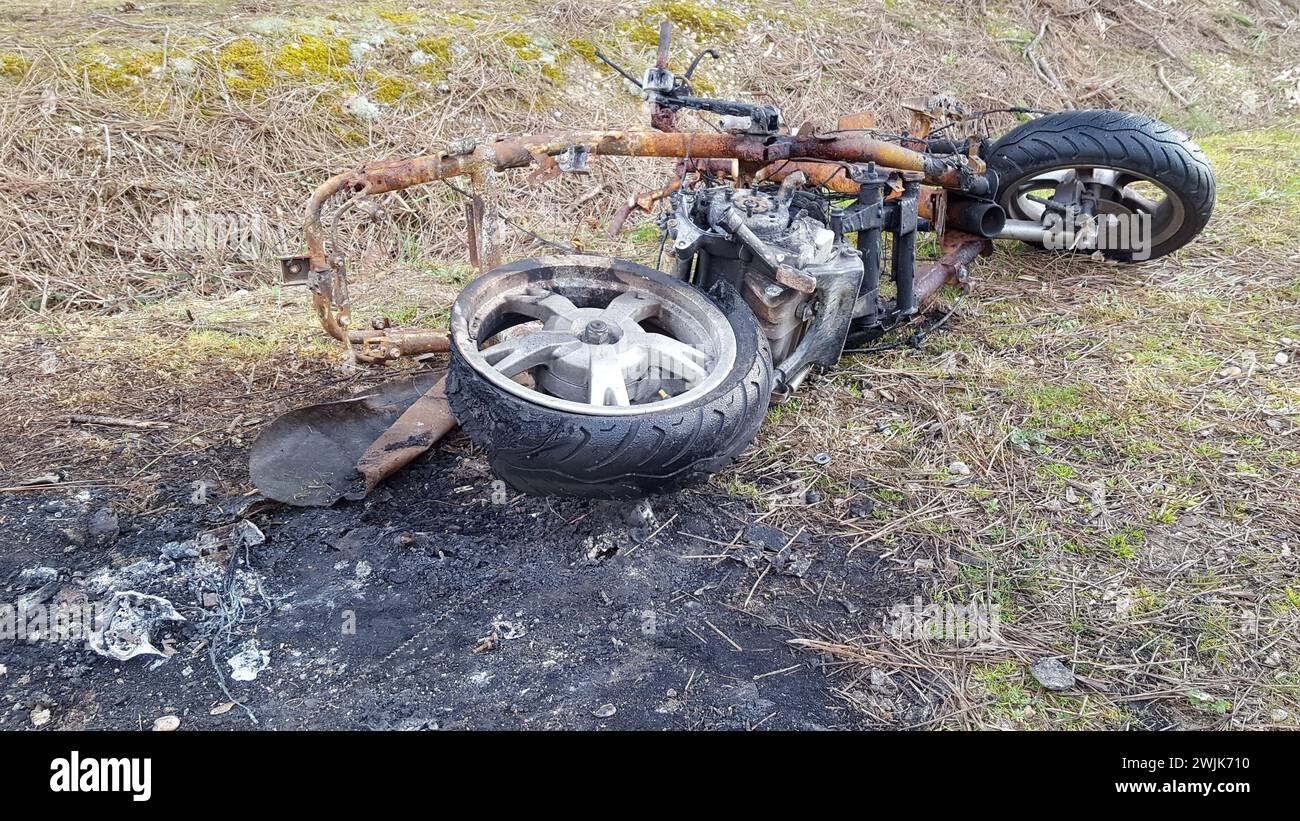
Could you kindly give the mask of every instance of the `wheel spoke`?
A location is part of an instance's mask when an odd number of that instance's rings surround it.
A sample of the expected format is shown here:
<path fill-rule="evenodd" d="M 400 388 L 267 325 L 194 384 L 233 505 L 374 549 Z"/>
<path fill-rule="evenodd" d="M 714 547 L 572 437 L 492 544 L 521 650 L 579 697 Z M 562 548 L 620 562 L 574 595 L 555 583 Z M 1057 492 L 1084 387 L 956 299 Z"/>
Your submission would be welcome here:
<path fill-rule="evenodd" d="M 550 331 L 535 331 L 504 341 L 485 349 L 481 352 L 488 363 L 507 377 L 511 377 L 537 366 L 549 362 L 577 349 L 582 343 L 570 334 Z"/>
<path fill-rule="evenodd" d="M 1130 189 L 1125 189 L 1122 193 L 1122 197 L 1121 201 L 1123 205 L 1133 211 L 1142 212 L 1150 214 L 1154 213 L 1158 207 L 1159 203 L 1145 197 Z"/>
<path fill-rule="evenodd" d="M 660 303 L 643 293 L 635 291 L 628 291 L 617 296 L 603 311 L 600 318 L 612 326 L 619 326 L 625 321 L 640 322 L 650 317 L 657 315 L 660 309 Z"/>
<path fill-rule="evenodd" d="M 621 361 L 616 345 L 592 345 L 588 347 L 590 353 L 588 378 L 589 398 L 590 404 L 601 406 L 616 405 L 627 406 L 630 402 Z"/>
<path fill-rule="evenodd" d="M 1026 180 L 1023 180 L 1016 185 L 1017 192 L 1025 192 L 1035 190 L 1055 189 L 1072 173 L 1066 169 L 1044 173 Z"/>
<path fill-rule="evenodd" d="M 1097 184 L 1115 188 L 1121 188 L 1120 182 L 1120 172 L 1111 169 L 1101 168 L 1093 168 L 1086 176 L 1081 174 L 1079 179 L 1086 184 Z"/>
<path fill-rule="evenodd" d="M 659 333 L 645 333 L 638 338 L 637 343 L 644 347 L 648 353 L 651 366 L 693 382 L 704 378 L 707 373 L 708 354 L 688 344 Z"/>
<path fill-rule="evenodd" d="M 546 322 L 556 319 L 560 319 L 572 322 L 577 317 L 579 309 L 567 298 L 560 294 L 547 290 L 541 290 L 535 293 L 512 295 L 504 300 L 503 305 L 507 310 Z"/>

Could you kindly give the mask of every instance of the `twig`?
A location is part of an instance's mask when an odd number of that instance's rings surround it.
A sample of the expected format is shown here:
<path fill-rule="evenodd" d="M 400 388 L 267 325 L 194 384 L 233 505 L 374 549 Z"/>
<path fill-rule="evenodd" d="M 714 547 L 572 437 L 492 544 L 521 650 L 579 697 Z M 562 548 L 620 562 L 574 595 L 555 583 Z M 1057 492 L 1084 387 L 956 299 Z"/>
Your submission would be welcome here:
<path fill-rule="evenodd" d="M 163 429 L 171 427 L 171 423 L 158 421 L 140 420 L 120 417 L 76 414 L 57 416 L 55 421 L 73 424 L 79 424 L 109 427 L 122 427 L 138 429 Z"/>

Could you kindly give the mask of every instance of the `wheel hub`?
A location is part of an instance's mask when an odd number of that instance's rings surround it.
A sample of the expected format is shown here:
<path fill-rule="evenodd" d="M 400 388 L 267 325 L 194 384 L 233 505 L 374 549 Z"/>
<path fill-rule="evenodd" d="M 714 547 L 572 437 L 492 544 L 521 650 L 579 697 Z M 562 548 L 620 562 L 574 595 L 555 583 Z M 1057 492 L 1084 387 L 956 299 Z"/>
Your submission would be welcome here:
<path fill-rule="evenodd" d="M 617 342 L 622 335 L 620 329 L 616 326 L 612 326 L 601 319 L 595 319 L 590 321 L 578 336 L 583 341 L 589 344 L 611 344 Z"/>

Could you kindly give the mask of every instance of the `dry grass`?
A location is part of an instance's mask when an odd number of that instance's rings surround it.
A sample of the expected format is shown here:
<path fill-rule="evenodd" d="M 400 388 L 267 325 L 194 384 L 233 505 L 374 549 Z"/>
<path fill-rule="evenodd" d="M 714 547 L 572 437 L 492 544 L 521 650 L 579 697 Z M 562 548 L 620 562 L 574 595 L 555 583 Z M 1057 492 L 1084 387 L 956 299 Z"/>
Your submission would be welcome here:
<path fill-rule="evenodd" d="M 1261 239 L 1243 245 L 1236 217 L 1250 202 L 1231 194 L 1297 183 L 1294 168 L 1274 164 L 1242 169 L 1223 186 L 1229 198 L 1203 238 L 1173 259 L 1127 268 L 1032 252 L 1009 243 L 981 268 L 981 279 L 951 327 L 920 350 L 850 358 L 787 406 L 775 408 L 747 462 L 720 482 L 751 500 L 764 520 L 793 527 L 816 521 L 861 548 L 860 560 L 923 576 L 933 601 L 994 604 L 1004 618 L 1003 643 L 973 648 L 936 642 L 901 644 L 877 633 L 856 637 L 818 636 L 842 644 L 832 655 L 871 657 L 868 666 L 909 675 L 946 701 L 941 722 L 957 726 L 1078 727 L 1294 727 L 1300 703 L 1300 599 L 1295 552 L 1300 541 L 1300 365 L 1300 282 L 1292 246 Z M 1078 695 L 1049 694 L 1028 676 L 1026 661 L 1058 655 L 1090 683 Z M 1234 153 L 1251 154 L 1263 134 L 1249 132 L 1208 142 L 1213 158 L 1231 168 Z M 1284 157 L 1300 143 L 1295 128 L 1265 135 Z M 849 514 L 862 497 L 876 502 L 869 519 Z M 833 458 L 822 467 L 810 458 L 820 451 Z"/>
<path fill-rule="evenodd" d="M 925 89 L 950 91 L 981 108 L 1010 103 L 1044 107 L 1101 105 L 1161 114 L 1199 132 L 1271 117 L 1297 101 L 1295 9 L 1275 0 L 1237 3 L 954 2 L 940 5 L 902 0 L 867 3 L 647 2 L 631 6 L 606 2 L 415 4 L 181 2 L 164 5 L 96 0 L 84 3 L 17 3 L 0 16 L 0 186 L 0 315 L 73 310 L 119 311 L 178 292 L 216 295 L 274 279 L 274 255 L 298 250 L 298 216 L 306 190 L 335 170 L 370 159 L 429 150 L 459 137 L 587 123 L 620 124 L 642 120 L 638 101 L 589 56 L 600 46 L 634 68 L 650 59 L 652 23 L 665 13 L 678 21 L 681 60 L 692 41 L 722 46 L 726 56 L 702 72 L 707 90 L 774 99 L 792 122 L 827 121 L 837 113 L 872 108 L 897 125 L 897 98 Z M 415 262 L 461 258 L 460 203 L 446 187 L 430 187 L 387 199 L 385 222 L 346 224 L 341 235 L 365 271 L 383 260 Z M 595 177 L 510 194 L 503 207 L 514 220 L 587 245 L 600 244 L 599 229 L 627 193 L 657 180 L 661 162 L 603 163 Z M 160 240 L 158 219 L 221 215 L 256 217 L 255 254 L 193 236 L 180 243 Z M 374 120 L 358 115 L 357 96 L 376 106 Z M 581 200 L 577 220 L 555 204 Z"/>
<path fill-rule="evenodd" d="M 978 647 L 896 642 L 876 632 L 839 636 L 809 624 L 803 646 L 838 660 L 837 693 L 877 717 L 869 669 L 895 673 L 943 702 L 929 726 L 1295 726 L 1298 704 L 1297 479 L 1300 468 L 1296 342 L 1297 262 L 1290 233 L 1299 199 L 1295 110 L 1300 94 L 1295 0 L 1039 2 L 728 3 L 484 2 L 468 3 L 110 3 L 12 4 L 0 16 L 0 315 L 6 318 L 0 486 L 55 468 L 75 482 L 124 486 L 137 512 L 149 510 L 159 484 L 192 480 L 185 466 L 204 455 L 233 467 L 264 420 L 303 400 L 357 391 L 385 374 L 349 370 L 311 321 L 303 294 L 274 288 L 276 254 L 298 251 L 297 215 L 309 188 L 335 170 L 373 158 L 419 152 L 464 135 L 643 120 L 637 101 L 585 56 L 597 45 L 636 67 L 649 59 L 648 22 L 664 11 L 693 26 L 697 44 L 721 44 L 728 55 L 703 69 L 713 91 L 774 98 L 794 123 L 872 108 L 896 125 L 898 97 L 938 89 L 983 105 L 1106 106 L 1158 114 L 1202 138 L 1220 173 L 1221 202 L 1207 235 L 1174 259 L 1126 269 L 1005 248 L 978 266 L 975 295 L 923 350 L 849 359 L 772 415 L 750 457 L 717 480 L 773 524 L 816 523 L 857 546 L 850 560 L 922 575 L 931 600 L 998 604 L 1005 620 L 1002 643 Z M 464 275 L 460 204 L 449 190 L 433 187 L 385 199 L 385 220 L 341 225 L 359 283 L 359 312 L 436 325 Z M 653 257 L 656 236 L 643 228 L 606 242 L 600 231 L 622 198 L 657 181 L 661 163 L 601 163 L 594 175 L 500 198 L 507 217 L 554 237 L 640 259 Z M 159 217 L 256 215 L 259 241 L 248 253 L 191 236 L 178 248 L 157 238 Z M 1071 695 L 1045 693 L 1026 673 L 1027 660 L 1059 654 L 1087 681 Z M 57 421 L 74 412 L 166 421 L 164 430 L 113 429 Z M 362 119 L 349 106 L 357 94 L 378 105 L 378 119 Z M 246 480 L 235 467 L 215 478 L 237 493 Z M 869 518 L 848 515 L 862 496 L 876 501 Z M 510 254 L 536 247 L 516 233 Z M 1291 363 L 1268 368 L 1285 348 Z"/>

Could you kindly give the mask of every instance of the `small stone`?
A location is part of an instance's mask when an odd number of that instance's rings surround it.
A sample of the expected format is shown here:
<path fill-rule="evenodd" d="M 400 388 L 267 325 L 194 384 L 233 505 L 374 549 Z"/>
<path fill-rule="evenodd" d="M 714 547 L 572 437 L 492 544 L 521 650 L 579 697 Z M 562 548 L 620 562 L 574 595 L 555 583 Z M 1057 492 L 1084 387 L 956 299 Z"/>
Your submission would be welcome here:
<path fill-rule="evenodd" d="M 875 504 L 873 499 L 863 497 L 852 501 L 849 505 L 849 513 L 852 518 L 866 518 L 870 516 L 874 510 Z"/>
<path fill-rule="evenodd" d="M 1288 364 L 1289 359 L 1288 353 L 1283 352 L 1278 352 L 1273 359 L 1274 363 L 1280 366 Z"/>
<path fill-rule="evenodd" d="M 1031 705 L 1026 705 L 1022 712 L 1022 717 L 1026 719 L 1033 718 L 1036 714 L 1036 712 Z"/>
<path fill-rule="evenodd" d="M 21 571 L 17 579 L 18 585 L 24 589 L 32 589 L 41 587 L 58 579 L 58 571 L 52 567 L 42 566 L 40 567 L 27 568 Z"/>
<path fill-rule="evenodd" d="M 626 524 L 635 527 L 652 527 L 656 522 L 655 514 L 652 506 L 648 500 L 643 499 L 622 510 L 623 518 Z"/>
<path fill-rule="evenodd" d="M 810 505 L 819 503 L 822 498 L 821 494 L 815 490 L 809 490 L 805 495 L 805 502 Z"/>
<path fill-rule="evenodd" d="M 592 714 L 595 717 L 602 719 L 612 717 L 617 711 L 616 707 L 611 702 L 597 707 Z"/>
<path fill-rule="evenodd" d="M 86 523 L 86 531 L 89 543 L 98 546 L 107 546 L 116 541 L 120 533 L 119 520 L 115 513 L 107 509 L 100 509 L 91 514 Z"/>
<path fill-rule="evenodd" d="M 1053 658 L 1044 658 L 1033 663 L 1030 668 L 1032 674 L 1039 683 L 1047 689 L 1055 691 L 1067 690 L 1075 686 L 1076 680 L 1074 675 L 1060 660 Z"/>
<path fill-rule="evenodd" d="M 1227 378 L 1233 378 L 1242 375 L 1242 369 L 1236 366 L 1232 366 L 1219 371 L 1219 376 Z"/>
<path fill-rule="evenodd" d="M 811 567 L 812 557 L 803 551 L 796 549 L 781 552 L 770 562 L 780 574 L 802 578 Z"/>
<path fill-rule="evenodd" d="M 60 531 L 67 541 L 70 548 L 84 547 L 87 543 L 88 539 L 87 529 L 84 523 L 75 523 L 68 527 L 61 528 Z"/>
<path fill-rule="evenodd" d="M 1280 723 L 1285 721 L 1289 718 L 1289 714 L 1287 710 L 1280 708 L 1274 708 L 1270 714 L 1270 718 L 1276 723 Z"/>
<path fill-rule="evenodd" d="M 963 476 L 971 474 L 970 468 L 963 462 L 959 461 L 955 461 L 948 465 L 948 473 L 955 476 Z"/>
<path fill-rule="evenodd" d="M 936 566 L 933 560 L 928 558 L 916 559 L 914 563 L 914 570 L 917 572 L 932 572 Z"/>
<path fill-rule="evenodd" d="M 157 718 L 152 727 L 153 731 L 160 732 L 168 732 L 177 730 L 180 726 L 180 719 L 174 715 L 168 715 Z"/>
<path fill-rule="evenodd" d="M 51 711 L 46 707 L 39 707 L 30 711 L 29 716 L 32 726 L 39 727 L 43 726 L 49 722 L 51 718 Z"/>

